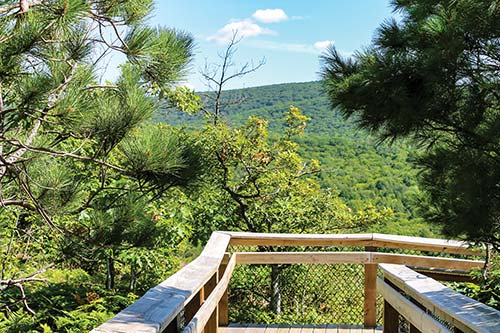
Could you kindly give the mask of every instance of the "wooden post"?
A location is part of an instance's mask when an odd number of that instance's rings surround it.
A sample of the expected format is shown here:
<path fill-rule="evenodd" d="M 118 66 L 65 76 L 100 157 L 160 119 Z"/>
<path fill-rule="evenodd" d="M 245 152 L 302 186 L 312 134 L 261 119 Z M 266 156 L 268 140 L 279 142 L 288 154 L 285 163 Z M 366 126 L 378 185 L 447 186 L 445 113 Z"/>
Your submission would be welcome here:
<path fill-rule="evenodd" d="M 384 299 L 383 318 L 383 333 L 399 333 L 399 318 L 400 316 L 396 309 L 388 302 Z M 389 280 L 385 279 L 384 280 L 387 284 L 394 289 L 399 292 L 399 288 L 398 288 L 392 283 Z"/>
<path fill-rule="evenodd" d="M 399 333 L 399 315 L 397 311 L 386 301 L 384 301 L 383 318 L 383 332 L 386 333 Z"/>
<path fill-rule="evenodd" d="M 210 318 L 207 323 L 204 330 L 205 333 L 217 333 L 218 325 L 218 307 L 217 307 L 210 317 Z M 212 291 L 216 286 L 219 278 L 218 272 L 216 272 L 211 279 L 207 282 L 203 288 L 203 293 L 204 301 Z"/>
<path fill-rule="evenodd" d="M 203 302 L 204 297 L 203 288 L 197 293 L 196 293 L 186 306 L 184 310 L 184 320 L 186 324 L 190 322 L 193 318 L 199 309 L 201 305 Z"/>
<path fill-rule="evenodd" d="M 376 307 L 376 296 L 377 298 L 376 287 L 377 272 L 378 264 L 365 264 L 364 267 L 364 327 L 376 327 L 377 316 Z M 374 252 L 378 249 L 375 247 L 366 247 L 365 251 L 370 252 Z"/>
<path fill-rule="evenodd" d="M 229 324 L 228 301 L 228 289 L 226 289 L 218 305 L 218 316 L 219 326 L 226 326 Z M 221 277 L 224 273 L 227 266 L 226 264 L 221 264 L 219 270 L 219 277 Z"/>

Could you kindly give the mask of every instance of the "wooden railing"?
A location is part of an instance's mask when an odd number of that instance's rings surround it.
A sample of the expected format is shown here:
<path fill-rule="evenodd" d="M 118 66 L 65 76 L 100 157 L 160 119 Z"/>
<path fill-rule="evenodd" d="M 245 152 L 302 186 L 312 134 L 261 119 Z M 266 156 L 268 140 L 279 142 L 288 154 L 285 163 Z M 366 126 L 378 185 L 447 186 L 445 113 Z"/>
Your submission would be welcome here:
<path fill-rule="evenodd" d="M 384 298 L 384 332 L 398 332 L 394 325 L 401 315 L 411 322 L 412 332 L 451 332 L 434 318 L 438 317 L 464 332 L 500 332 L 500 312 L 467 298 L 446 288 L 438 282 L 415 271 L 420 270 L 453 280 L 476 268 L 484 266 L 484 261 L 474 259 L 481 255 L 481 251 L 469 248 L 464 242 L 424 238 L 376 234 L 311 235 L 303 234 L 265 234 L 230 232 L 214 232 L 199 257 L 166 280 L 146 293 L 143 297 L 108 321 L 91 332 L 98 333 L 157 333 L 161 332 L 206 333 L 216 333 L 218 328 L 228 324 L 228 287 L 235 265 L 256 264 L 338 264 L 351 263 L 364 265 L 364 326 L 376 327 L 376 297 L 379 292 Z M 261 249 L 275 246 L 288 247 L 347 247 L 361 248 L 365 251 L 319 252 L 226 252 L 229 245 L 240 245 L 255 246 Z M 461 255 L 464 259 L 447 258 L 425 255 L 414 255 L 378 252 L 389 249 L 408 249 L 418 251 Z M 379 266 L 384 274 L 384 280 L 376 279 Z M 429 290 L 420 288 L 419 282 L 425 280 Z M 448 309 L 442 305 L 448 303 Z"/>

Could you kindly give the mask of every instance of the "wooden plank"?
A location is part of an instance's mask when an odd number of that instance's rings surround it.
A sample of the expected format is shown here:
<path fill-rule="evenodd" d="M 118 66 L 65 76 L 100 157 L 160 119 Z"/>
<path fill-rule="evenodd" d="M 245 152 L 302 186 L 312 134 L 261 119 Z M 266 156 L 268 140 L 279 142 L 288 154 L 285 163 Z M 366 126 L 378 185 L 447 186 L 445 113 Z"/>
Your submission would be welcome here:
<path fill-rule="evenodd" d="M 390 303 L 384 300 L 383 319 L 383 321 L 384 333 L 399 333 L 399 315 L 397 311 L 392 307 Z"/>
<path fill-rule="evenodd" d="M 411 269 L 417 272 L 427 276 L 435 280 L 439 281 L 462 282 L 467 282 L 478 283 L 478 280 L 471 276 L 470 273 L 456 271 L 446 270 L 432 270 L 419 267 L 413 267 L 410 265 L 406 265 Z"/>
<path fill-rule="evenodd" d="M 265 331 L 265 333 L 278 333 L 279 329 L 279 325 L 275 325 L 276 324 L 272 325 L 267 325 Z"/>
<path fill-rule="evenodd" d="M 227 232 L 231 237 L 230 245 L 239 245 L 286 246 L 358 246 L 360 243 L 367 244 L 372 240 L 372 234 L 284 234 L 262 233 L 234 232 Z"/>
<path fill-rule="evenodd" d="M 314 329 L 313 333 L 326 333 L 326 325 L 318 325 L 314 327 Z"/>
<path fill-rule="evenodd" d="M 455 326 L 463 332 L 482 332 L 487 333 L 500 332 L 500 312 L 488 306 L 456 292 L 436 281 L 401 265 L 395 265 L 385 264 L 380 266 L 386 278 L 408 295 L 430 311 Z"/>
<path fill-rule="evenodd" d="M 332 264 L 355 263 L 363 264 L 366 263 L 370 263 L 370 253 L 366 252 L 236 252 L 237 264 L 317 264 Z"/>
<path fill-rule="evenodd" d="M 301 328 L 301 333 L 349 333 L 379 333 L 383 331 L 380 327 L 374 328 L 362 328 L 358 326 L 340 325 L 342 326 L 332 325 L 320 325 L 316 326 L 306 325 Z M 267 327 L 256 325 L 246 325 L 245 327 L 233 326 L 231 325 L 227 327 L 219 327 L 219 333 L 267 333 L 289 333 L 293 330 L 297 330 L 297 327 L 293 327 L 289 325 L 280 326 L 276 325 L 268 325 Z"/>
<path fill-rule="evenodd" d="M 216 286 L 207 298 L 194 317 L 186 326 L 183 331 L 183 333 L 201 333 L 209 321 L 214 315 L 215 311 L 215 318 L 217 318 L 217 314 L 216 312 L 217 306 L 225 291 L 226 291 L 236 263 L 236 256 L 233 255 L 229 262 L 223 275 Z"/>
<path fill-rule="evenodd" d="M 314 331 L 314 326 L 310 325 L 304 325 L 302 328 L 301 333 L 313 333 Z"/>
<path fill-rule="evenodd" d="M 376 309 L 377 311 L 376 300 L 377 296 L 376 291 L 376 284 L 377 272 L 378 264 L 365 264 L 364 267 L 364 327 L 375 327 L 376 325 L 377 316 Z M 370 247 L 366 247 L 365 250 L 369 252 L 375 252 L 377 248 Z"/>
<path fill-rule="evenodd" d="M 386 264 L 396 264 L 417 266 L 429 268 L 455 269 L 465 271 L 469 271 L 475 268 L 480 268 L 484 265 L 484 261 L 471 260 L 448 258 L 431 257 L 427 256 L 410 255 L 379 253 L 373 253 L 371 259 L 372 263 Z"/>
<path fill-rule="evenodd" d="M 195 315 L 197 311 L 198 311 L 204 300 L 203 290 L 199 290 L 196 294 L 186 305 L 184 311 L 184 318 L 186 322 L 189 322 Z"/>
<path fill-rule="evenodd" d="M 228 308 L 229 304 L 228 297 L 228 289 L 227 287 L 218 305 L 218 310 L 219 316 L 218 320 L 219 322 L 219 326 L 227 326 L 229 323 L 229 312 Z M 224 273 L 227 266 L 227 262 L 226 264 L 222 264 L 219 268 L 219 276 L 223 276 Z"/>
<path fill-rule="evenodd" d="M 248 325 L 242 333 L 265 333 L 266 331 L 266 325 L 260 325 L 254 324 L 252 325 Z"/>
<path fill-rule="evenodd" d="M 407 319 L 417 328 L 422 332 L 445 333 L 453 333 L 425 312 L 408 300 L 378 277 L 377 282 L 377 290 L 384 298 L 396 311 Z"/>
<path fill-rule="evenodd" d="M 375 327 L 377 318 L 377 308 L 376 303 L 377 301 L 376 286 L 377 270 L 378 264 L 365 264 L 364 267 L 364 326 L 369 327 Z"/>
<path fill-rule="evenodd" d="M 472 255 L 477 255 L 483 253 L 481 251 L 469 248 L 469 244 L 461 241 L 395 235 L 375 234 L 284 234 L 262 233 L 234 232 L 227 232 L 231 237 L 231 245 L 238 245 L 287 246 L 337 246 L 341 247 L 346 246 L 367 246 L 393 248 L 401 248 L 437 252 Z"/>
<path fill-rule="evenodd" d="M 448 258 L 443 258 L 411 255 L 368 252 L 235 252 L 237 259 L 237 264 L 344 264 L 348 263 L 365 264 L 370 264 L 393 263 L 419 266 L 429 268 L 452 269 L 459 269 L 463 271 L 469 271 L 474 268 L 481 268 L 485 263 L 482 261 Z"/>
<path fill-rule="evenodd" d="M 481 255 L 483 251 L 476 249 L 471 249 L 469 244 L 463 241 L 449 240 L 430 238 L 407 236 L 374 233 L 373 235 L 374 245 L 372 246 L 394 248 L 401 248 L 437 252 L 471 255 Z"/>
<path fill-rule="evenodd" d="M 216 306 L 209 318 L 202 332 L 209 333 L 217 333 L 218 323 L 218 307 Z M 210 294 L 213 292 L 217 285 L 219 279 L 218 270 L 211 279 L 207 282 L 203 288 L 204 302 L 205 303 Z M 198 311 L 193 318 L 194 319 L 198 313 Z"/>
<path fill-rule="evenodd" d="M 163 331 L 169 323 L 173 321 L 184 307 L 213 275 L 217 271 L 231 237 L 226 233 L 214 232 L 211 236 L 200 256 L 164 281 L 147 292 L 134 303 L 103 324 L 93 330 L 91 333 L 158 333 Z"/>

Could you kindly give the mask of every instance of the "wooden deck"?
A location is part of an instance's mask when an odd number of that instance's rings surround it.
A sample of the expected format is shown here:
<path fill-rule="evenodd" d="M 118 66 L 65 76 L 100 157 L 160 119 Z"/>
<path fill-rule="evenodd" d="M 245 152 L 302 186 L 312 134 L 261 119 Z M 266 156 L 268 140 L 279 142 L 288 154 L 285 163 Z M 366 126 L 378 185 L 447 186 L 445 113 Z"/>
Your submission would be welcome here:
<path fill-rule="evenodd" d="M 261 325 L 251 324 L 247 325 L 237 324 L 231 324 L 227 327 L 218 327 L 218 333 L 377 333 L 382 332 L 382 328 L 379 327 L 374 329 L 363 328 L 360 326 L 338 325 L 322 325 L 318 326 L 308 325 Z"/>

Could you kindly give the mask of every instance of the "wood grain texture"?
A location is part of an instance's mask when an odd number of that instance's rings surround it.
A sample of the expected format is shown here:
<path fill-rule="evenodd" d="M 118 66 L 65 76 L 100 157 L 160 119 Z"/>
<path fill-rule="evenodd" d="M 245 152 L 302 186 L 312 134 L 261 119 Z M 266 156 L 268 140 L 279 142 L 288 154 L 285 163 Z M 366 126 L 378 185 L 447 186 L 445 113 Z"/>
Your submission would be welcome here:
<path fill-rule="evenodd" d="M 500 312 L 488 306 L 456 292 L 436 281 L 426 276 L 416 272 L 404 266 L 400 265 L 384 264 L 380 266 L 386 279 L 427 309 L 441 318 L 452 324 L 463 332 L 496 333 L 500 332 Z M 426 330 L 419 329 L 424 333 Z"/>
<path fill-rule="evenodd" d="M 365 328 L 357 326 L 341 325 L 319 325 L 315 326 L 311 325 L 248 325 L 245 324 L 241 325 L 231 325 L 227 327 L 223 327 L 219 328 L 219 333 L 382 333 L 382 328 Z"/>
<path fill-rule="evenodd" d="M 403 296 L 378 277 L 377 282 L 377 291 L 383 296 L 385 301 L 389 303 L 399 314 L 403 316 L 414 326 L 419 330 L 423 332 L 444 333 L 453 333 L 444 326 Z"/>
<path fill-rule="evenodd" d="M 237 260 L 237 264 L 345 264 L 349 263 L 360 264 L 377 264 L 386 263 L 401 264 L 417 266 L 424 268 L 455 269 L 467 272 L 474 268 L 480 268 L 484 265 L 483 261 L 461 259 L 433 257 L 413 255 L 395 254 L 372 252 L 235 252 Z"/>
<path fill-rule="evenodd" d="M 205 329 L 211 318 L 218 319 L 217 308 L 220 301 L 227 289 L 236 263 L 236 257 L 233 256 L 227 265 L 224 273 L 215 287 L 206 298 L 205 301 L 193 318 L 186 326 L 183 331 L 183 333 L 201 333 Z M 208 333 L 213 333 L 213 327 L 209 328 Z"/>
<path fill-rule="evenodd" d="M 406 236 L 378 234 L 377 233 L 367 234 L 283 234 L 261 233 L 233 232 L 227 232 L 231 237 L 231 245 L 294 246 L 370 246 L 374 247 L 399 248 L 427 251 L 471 255 L 480 255 L 482 251 L 470 248 L 468 243 L 460 241 Z"/>
<path fill-rule="evenodd" d="M 222 260 L 230 239 L 229 234 L 214 232 L 211 236 L 200 256 L 163 282 L 148 291 L 134 303 L 116 315 L 111 319 L 93 330 L 92 333 L 158 333 L 164 330 L 177 316 L 184 307 L 217 271 Z"/>

